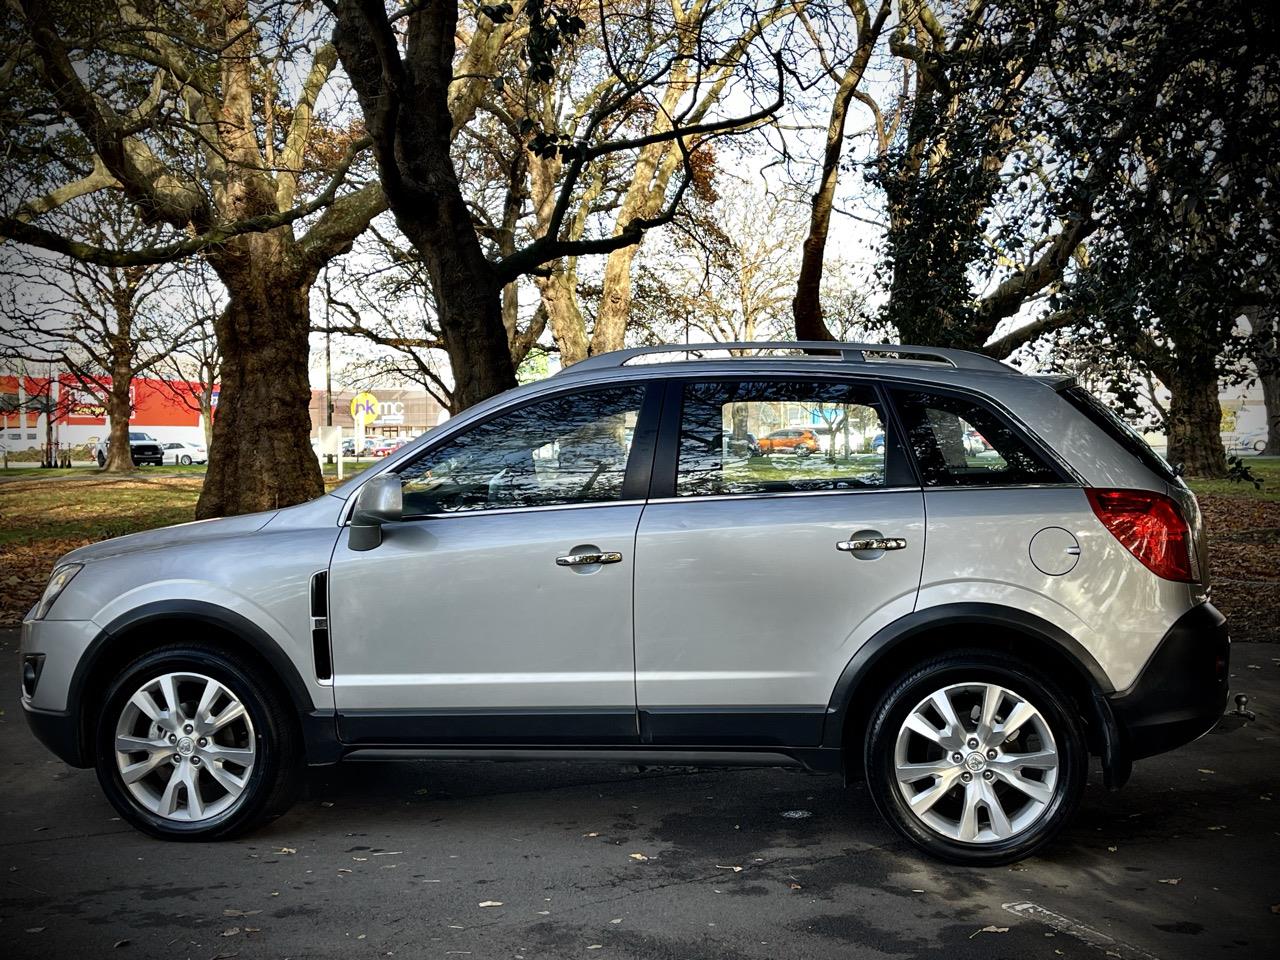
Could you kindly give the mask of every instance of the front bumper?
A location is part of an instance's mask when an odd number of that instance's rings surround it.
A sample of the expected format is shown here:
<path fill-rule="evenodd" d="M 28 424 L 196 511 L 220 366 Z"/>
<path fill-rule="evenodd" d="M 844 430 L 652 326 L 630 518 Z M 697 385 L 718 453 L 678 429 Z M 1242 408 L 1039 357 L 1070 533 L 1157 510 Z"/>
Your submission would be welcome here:
<path fill-rule="evenodd" d="M 70 687 L 75 668 L 101 630 L 92 621 L 46 620 L 35 621 L 29 618 L 23 623 L 20 644 L 19 694 L 25 717 L 35 736 L 59 758 L 75 766 L 87 766 L 82 742 L 79 705 L 70 701 Z M 33 690 L 22 686 L 23 666 L 29 658 L 39 658 L 40 669 Z"/>
<path fill-rule="evenodd" d="M 1206 602 L 1187 611 L 1169 630 L 1133 685 L 1128 690 L 1108 698 L 1122 737 L 1123 751 L 1131 761 L 1172 750 L 1210 731 L 1223 715 L 1229 695 L 1229 638 L 1226 620 L 1214 606 Z"/>

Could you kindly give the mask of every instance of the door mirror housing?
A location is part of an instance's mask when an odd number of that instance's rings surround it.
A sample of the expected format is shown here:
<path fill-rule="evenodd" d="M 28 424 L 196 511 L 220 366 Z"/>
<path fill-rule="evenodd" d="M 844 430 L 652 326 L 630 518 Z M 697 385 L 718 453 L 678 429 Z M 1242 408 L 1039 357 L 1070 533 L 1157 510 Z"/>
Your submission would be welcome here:
<path fill-rule="evenodd" d="M 401 521 L 403 514 L 403 493 L 399 477 L 393 473 L 373 478 L 363 485 L 358 493 L 350 524 L 349 548 L 356 551 L 372 550 L 382 543 L 382 524 Z"/>

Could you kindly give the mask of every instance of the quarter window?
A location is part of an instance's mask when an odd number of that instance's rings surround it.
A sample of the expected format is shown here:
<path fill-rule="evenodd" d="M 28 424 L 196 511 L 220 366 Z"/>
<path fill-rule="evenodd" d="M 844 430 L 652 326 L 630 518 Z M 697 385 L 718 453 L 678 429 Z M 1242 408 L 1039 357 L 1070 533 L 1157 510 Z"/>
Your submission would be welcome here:
<path fill-rule="evenodd" d="M 895 389 L 894 400 L 905 427 L 907 442 L 913 450 L 925 487 L 1022 485 L 1061 482 L 1061 476 L 991 410 L 975 401 L 961 397 Z"/>
<path fill-rule="evenodd" d="M 677 497 L 872 488 L 885 486 L 885 431 L 878 396 L 872 388 L 860 385 L 798 381 L 715 381 L 685 386 L 676 488 Z"/>
<path fill-rule="evenodd" d="M 620 499 L 635 426 L 645 388 L 639 385 L 551 397 L 488 420 L 423 455 L 400 471 L 406 515 L 414 515 L 610 501 Z"/>

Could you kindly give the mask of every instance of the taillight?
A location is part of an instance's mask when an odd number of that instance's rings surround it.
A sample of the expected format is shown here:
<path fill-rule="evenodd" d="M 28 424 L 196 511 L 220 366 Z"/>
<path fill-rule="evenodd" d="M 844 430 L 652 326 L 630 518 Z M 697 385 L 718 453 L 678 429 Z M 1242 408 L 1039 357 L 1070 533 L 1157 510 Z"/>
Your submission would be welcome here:
<path fill-rule="evenodd" d="M 1086 492 L 1095 513 L 1117 540 L 1151 571 L 1166 579 L 1189 582 L 1195 579 L 1192 568 L 1190 530 L 1176 502 L 1163 494 L 1140 490 L 1087 488 Z"/>

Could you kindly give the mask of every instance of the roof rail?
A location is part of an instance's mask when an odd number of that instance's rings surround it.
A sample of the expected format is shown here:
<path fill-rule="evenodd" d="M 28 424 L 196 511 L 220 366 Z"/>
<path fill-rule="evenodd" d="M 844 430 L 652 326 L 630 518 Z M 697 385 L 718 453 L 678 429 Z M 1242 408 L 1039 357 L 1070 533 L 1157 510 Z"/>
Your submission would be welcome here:
<path fill-rule="evenodd" d="M 957 369 L 983 370 L 1015 373 L 1014 369 L 990 357 L 975 352 L 957 349 L 915 345 L 855 343 L 830 341 L 769 341 L 765 342 L 741 342 L 680 344 L 645 346 L 614 351 L 590 357 L 563 369 L 574 371 L 620 367 L 644 356 L 678 353 L 696 353 L 701 351 L 754 350 L 797 350 L 821 352 L 825 359 L 843 363 L 918 361 L 946 363 Z"/>

